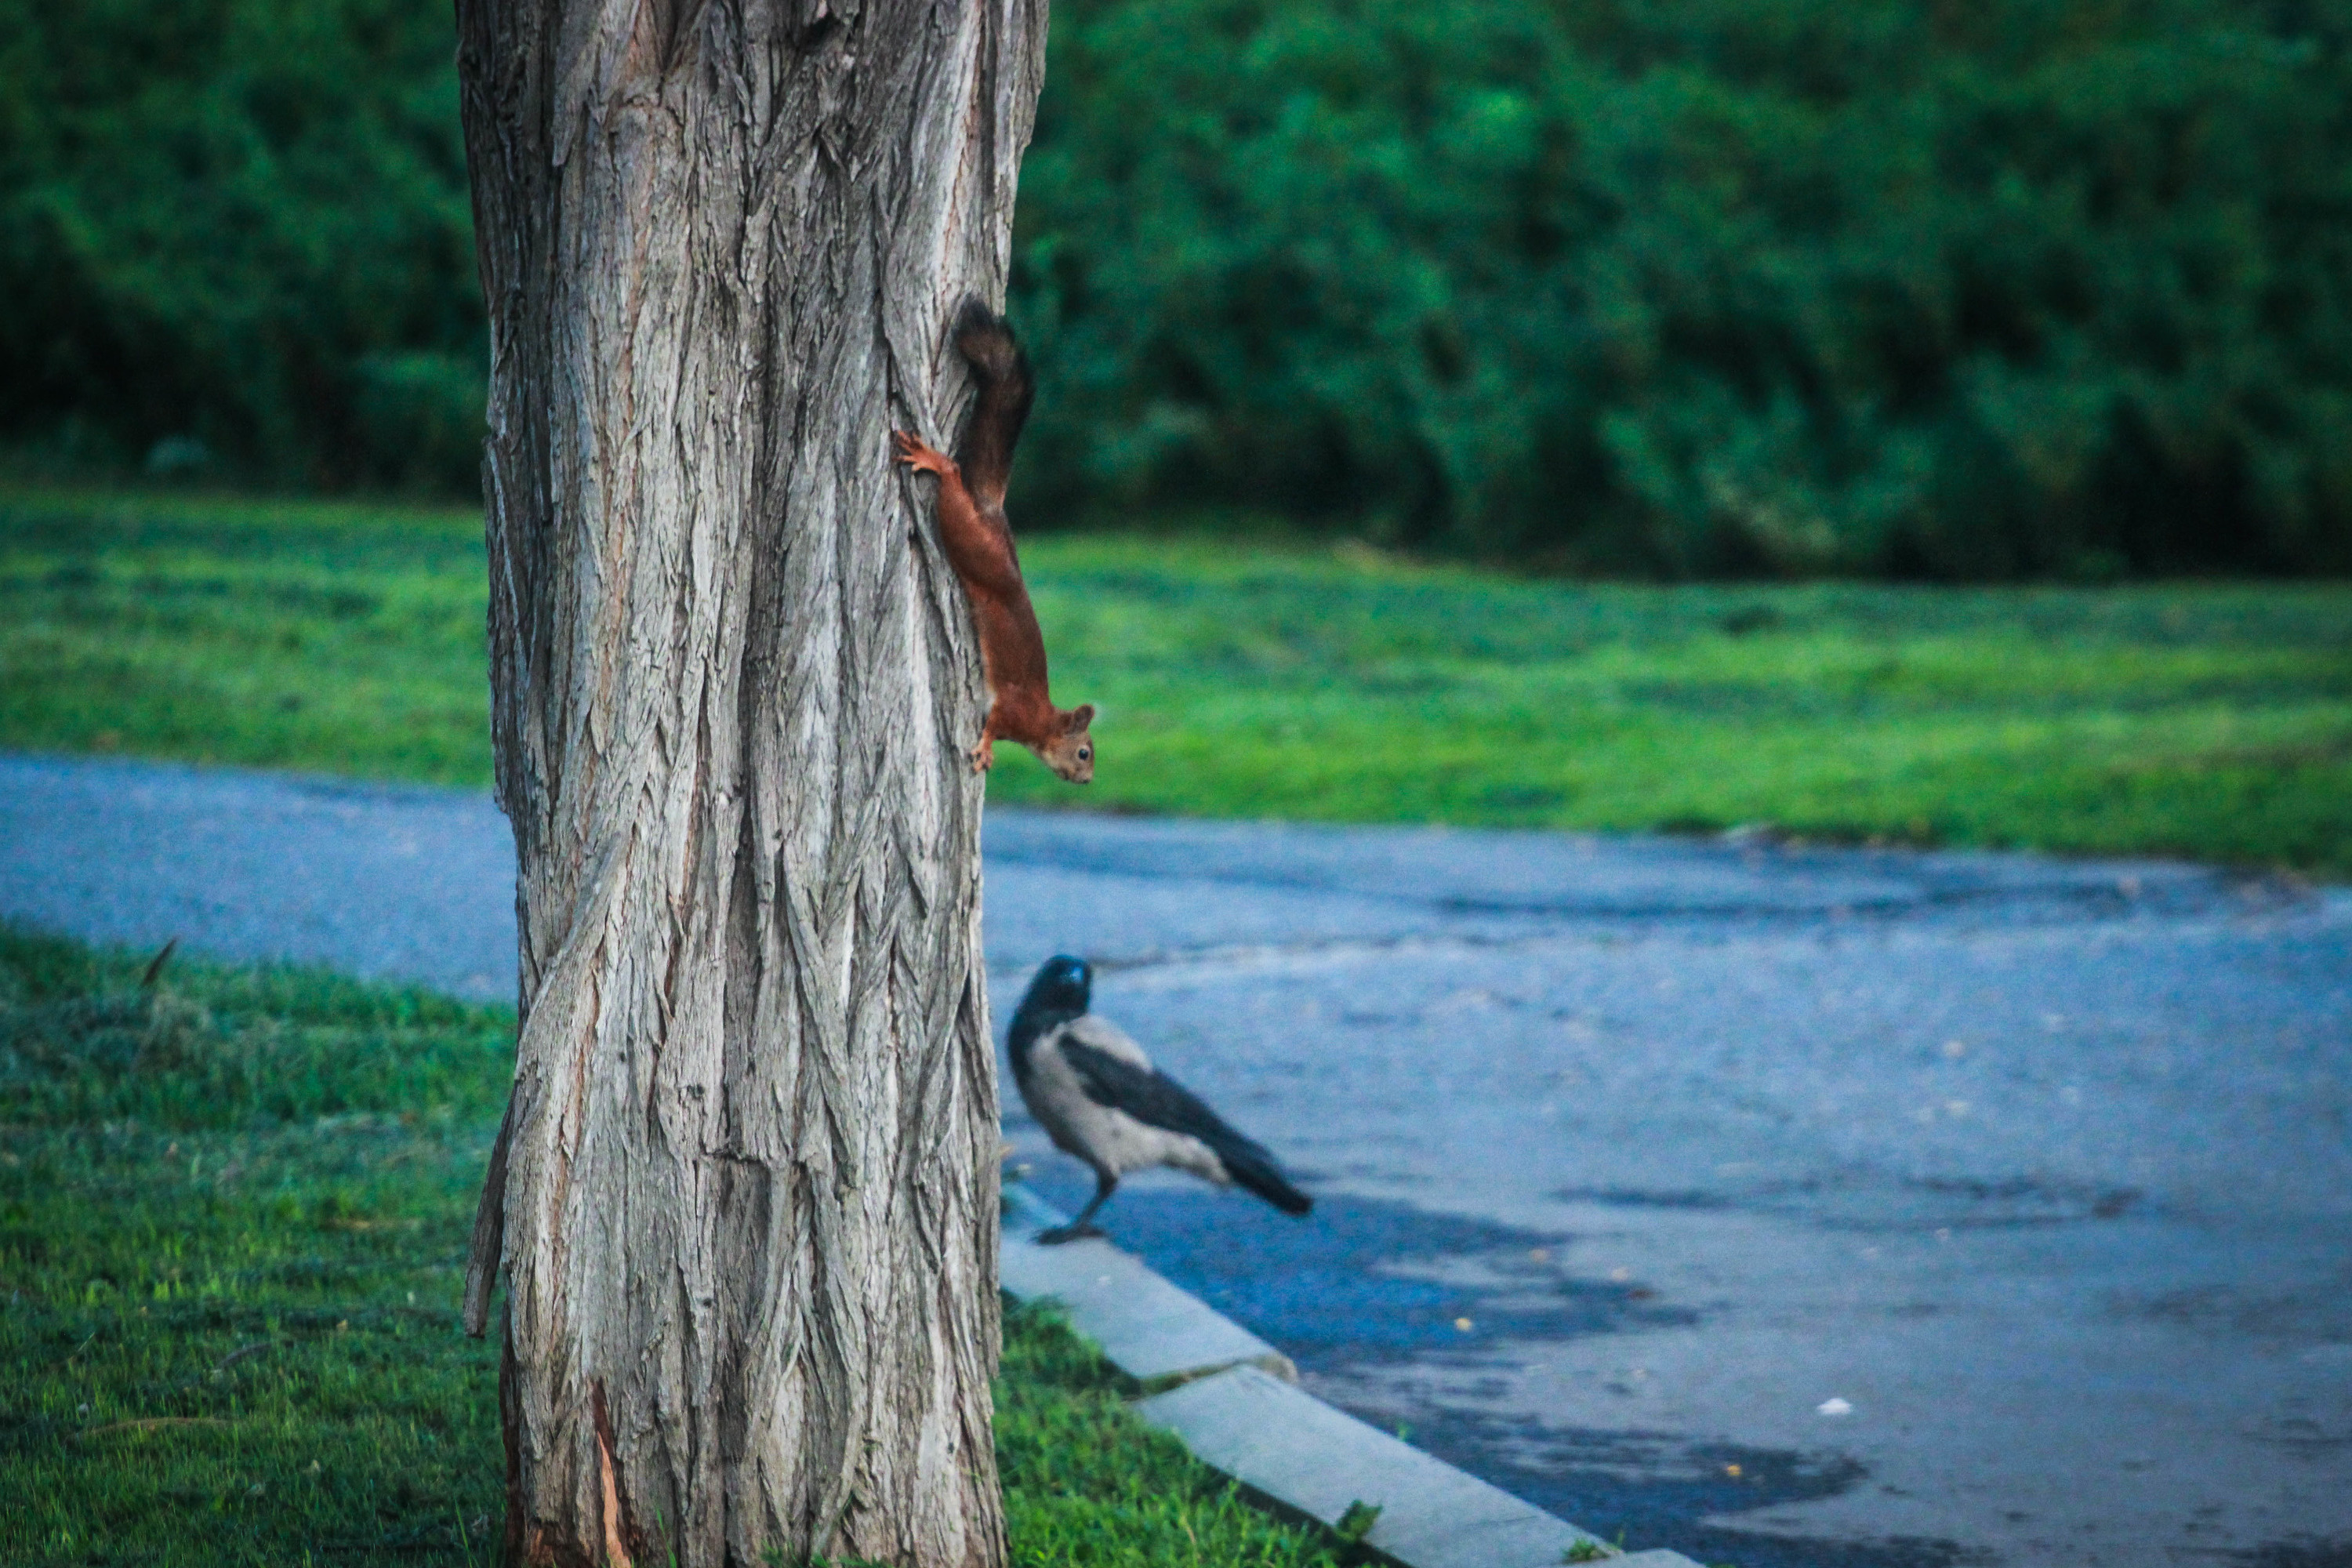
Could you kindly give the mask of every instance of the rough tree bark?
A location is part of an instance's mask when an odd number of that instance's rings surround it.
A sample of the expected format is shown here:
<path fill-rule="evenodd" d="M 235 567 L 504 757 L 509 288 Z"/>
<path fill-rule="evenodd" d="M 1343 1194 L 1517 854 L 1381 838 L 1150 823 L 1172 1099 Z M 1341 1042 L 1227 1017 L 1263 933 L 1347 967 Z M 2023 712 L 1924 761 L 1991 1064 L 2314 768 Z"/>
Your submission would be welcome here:
<path fill-rule="evenodd" d="M 1016 174 L 1042 79 L 1046 0 L 457 0 L 463 107 L 493 359 L 486 474 L 497 785 L 519 848 L 522 1018 L 514 1089 L 478 1218 L 466 1310 L 480 1332 L 497 1269 L 509 1278 L 502 1384 L 511 1561 L 743 1565 L 814 1552 L 924 1564 L 998 1564 L 1004 1555 L 988 1393 L 997 1349 L 996 1098 L 979 943 L 979 785 L 963 761 L 984 709 L 967 608 L 929 528 L 928 497 L 888 461 L 894 422 L 946 443 L 967 386 L 945 325 L 964 293 L 1002 296 Z"/>

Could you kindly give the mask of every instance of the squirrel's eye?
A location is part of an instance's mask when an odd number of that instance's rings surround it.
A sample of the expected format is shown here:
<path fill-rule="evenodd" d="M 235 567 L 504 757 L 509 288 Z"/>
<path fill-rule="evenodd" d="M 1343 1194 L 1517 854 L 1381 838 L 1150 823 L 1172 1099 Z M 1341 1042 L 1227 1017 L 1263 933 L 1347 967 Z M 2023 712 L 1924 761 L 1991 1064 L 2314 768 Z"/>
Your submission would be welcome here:
<path fill-rule="evenodd" d="M 1077 759 L 1082 762 L 1090 761 L 1092 753 L 1089 747 L 1081 747 L 1077 752 Z"/>

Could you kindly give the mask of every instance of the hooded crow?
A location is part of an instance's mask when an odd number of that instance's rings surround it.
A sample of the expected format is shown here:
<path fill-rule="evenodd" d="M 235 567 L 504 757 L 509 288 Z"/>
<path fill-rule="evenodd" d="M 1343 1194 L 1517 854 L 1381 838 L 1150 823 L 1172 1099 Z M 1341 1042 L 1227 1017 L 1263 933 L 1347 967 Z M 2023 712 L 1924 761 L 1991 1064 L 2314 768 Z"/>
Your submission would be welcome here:
<path fill-rule="evenodd" d="M 1091 971 L 1080 958 L 1056 955 L 1039 969 L 1011 1021 L 1007 1043 L 1015 1080 L 1026 1107 L 1058 1148 L 1089 1164 L 1098 1180 L 1095 1196 L 1069 1225 L 1044 1232 L 1036 1239 L 1047 1245 L 1103 1234 L 1089 1222 L 1128 1172 L 1164 1163 L 1223 1186 L 1237 1184 L 1286 1213 L 1303 1215 L 1312 1207 L 1265 1149 L 1232 1128 L 1186 1089 L 1155 1069 L 1143 1049 L 1117 1026 L 1090 1013 Z"/>

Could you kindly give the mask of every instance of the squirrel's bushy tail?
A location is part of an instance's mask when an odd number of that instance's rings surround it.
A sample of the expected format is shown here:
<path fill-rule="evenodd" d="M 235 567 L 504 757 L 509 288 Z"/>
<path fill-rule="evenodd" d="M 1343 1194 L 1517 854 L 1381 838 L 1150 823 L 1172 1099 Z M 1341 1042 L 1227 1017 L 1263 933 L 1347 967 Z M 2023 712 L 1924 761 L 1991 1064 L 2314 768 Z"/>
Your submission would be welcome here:
<path fill-rule="evenodd" d="M 970 297 L 960 310 L 953 333 L 954 345 L 971 365 L 979 392 L 956 458 L 966 486 L 983 508 L 1002 509 L 1013 450 L 1031 407 L 1034 386 L 1027 361 L 1006 322 L 976 297 Z"/>

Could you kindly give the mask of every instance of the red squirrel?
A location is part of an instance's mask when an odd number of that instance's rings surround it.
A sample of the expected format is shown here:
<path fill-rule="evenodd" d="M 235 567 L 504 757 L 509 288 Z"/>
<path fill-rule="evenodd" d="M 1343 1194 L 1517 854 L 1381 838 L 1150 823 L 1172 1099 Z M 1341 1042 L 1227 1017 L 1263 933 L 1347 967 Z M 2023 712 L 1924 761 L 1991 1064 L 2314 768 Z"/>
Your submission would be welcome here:
<path fill-rule="evenodd" d="M 1006 323 L 976 298 L 967 300 L 956 320 L 952 342 L 971 366 L 980 390 L 956 459 L 950 459 L 906 431 L 892 432 L 897 461 L 940 478 L 937 514 L 942 545 L 969 597 L 981 639 L 983 670 L 992 701 L 979 741 L 970 753 L 975 773 L 992 766 L 994 740 L 1003 738 L 1027 745 L 1064 781 L 1084 784 L 1093 778 L 1092 704 L 1060 710 L 1050 700 L 1044 640 L 1020 570 L 1003 505 L 1013 451 L 1030 408 L 1034 387 L 1027 362 Z"/>

